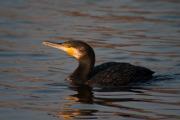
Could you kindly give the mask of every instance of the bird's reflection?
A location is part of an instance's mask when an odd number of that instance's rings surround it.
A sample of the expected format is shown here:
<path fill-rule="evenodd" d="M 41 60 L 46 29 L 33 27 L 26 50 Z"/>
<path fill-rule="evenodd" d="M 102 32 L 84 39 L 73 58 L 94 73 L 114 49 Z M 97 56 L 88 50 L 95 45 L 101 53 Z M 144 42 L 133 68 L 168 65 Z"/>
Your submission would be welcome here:
<path fill-rule="evenodd" d="M 67 120 L 80 117 L 81 116 L 93 116 L 93 113 L 97 112 L 97 110 L 89 109 L 80 107 L 78 108 L 73 108 L 71 107 L 77 105 L 78 107 L 78 104 L 93 104 L 93 97 L 94 97 L 93 95 L 92 88 L 88 86 L 79 86 L 77 87 L 72 87 L 70 88 L 78 93 L 71 95 L 66 98 L 66 99 L 70 101 L 69 102 L 63 105 L 63 109 L 61 113 L 60 111 L 58 114 L 59 117 L 65 119 L 63 120 Z"/>
<path fill-rule="evenodd" d="M 72 97 L 74 97 L 78 98 L 78 102 L 84 103 L 93 104 L 93 98 L 94 96 L 93 95 L 92 88 L 88 86 L 81 86 L 73 89 L 78 92 L 77 93 L 77 94 L 72 95 Z"/>
<path fill-rule="evenodd" d="M 120 104 L 117 104 L 117 101 L 118 102 L 137 101 L 139 101 L 138 100 L 131 98 L 119 98 L 117 97 L 113 98 L 107 97 L 109 98 L 99 97 L 97 96 L 96 98 L 93 93 L 94 92 L 115 92 L 119 91 L 123 92 L 123 91 L 140 93 L 141 91 L 130 89 L 132 88 L 120 88 L 116 89 L 108 88 L 103 88 L 96 91 L 96 90 L 94 91 L 91 87 L 87 86 L 80 86 L 76 87 L 71 87 L 72 90 L 77 92 L 76 94 L 70 95 L 65 99 L 69 101 L 67 103 L 63 105 L 61 112 L 58 113 L 59 118 L 61 119 L 63 118 L 64 120 L 75 119 L 79 118 L 82 119 L 94 119 L 96 118 L 95 113 L 100 112 L 98 111 L 100 110 L 95 107 L 94 109 L 92 104 L 101 105 L 107 107 L 111 107 L 121 109 L 130 109 L 136 111 L 142 111 L 138 109 L 134 109 L 136 108 L 133 109 L 128 107 L 126 107 Z"/>

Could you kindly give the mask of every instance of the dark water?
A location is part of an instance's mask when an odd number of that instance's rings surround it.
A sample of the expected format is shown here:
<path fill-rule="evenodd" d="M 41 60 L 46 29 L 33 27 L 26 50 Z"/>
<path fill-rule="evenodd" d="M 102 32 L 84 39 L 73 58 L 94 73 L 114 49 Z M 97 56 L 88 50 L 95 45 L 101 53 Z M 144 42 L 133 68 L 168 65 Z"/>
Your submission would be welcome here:
<path fill-rule="evenodd" d="M 66 120 L 73 119 L 124 120 L 180 120 L 180 8 L 180 0 L 75 0 L 20 0 L 0 0 L 0 120 Z M 145 66 L 156 72 L 154 80 L 149 83 L 124 89 L 104 88 L 95 88 L 91 89 L 87 87 L 79 88 L 72 88 L 64 79 L 74 70 L 77 65 L 76 61 L 58 50 L 46 47 L 41 44 L 45 40 L 52 40 L 60 42 L 66 40 L 82 40 L 87 42 L 94 47 L 96 54 L 97 64 L 104 62 L 110 61 L 129 62 L 133 64 Z"/>

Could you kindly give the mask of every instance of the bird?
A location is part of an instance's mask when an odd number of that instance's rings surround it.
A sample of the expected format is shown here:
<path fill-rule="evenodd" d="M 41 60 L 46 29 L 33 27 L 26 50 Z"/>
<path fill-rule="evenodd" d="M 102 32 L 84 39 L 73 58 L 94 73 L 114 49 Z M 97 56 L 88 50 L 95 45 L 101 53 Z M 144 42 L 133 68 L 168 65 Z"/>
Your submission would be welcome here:
<path fill-rule="evenodd" d="M 145 67 L 133 65 L 131 63 L 121 62 L 106 62 L 99 65 L 95 66 L 95 53 L 92 47 L 87 43 L 83 41 L 75 40 L 70 40 L 61 43 L 48 41 L 44 41 L 43 44 L 47 46 L 59 49 L 65 52 L 70 56 L 76 59 L 79 63 L 77 68 L 66 78 L 71 84 L 75 85 L 79 85 L 100 86 L 126 86 L 150 80 L 153 77 L 154 71 L 151 70 Z"/>

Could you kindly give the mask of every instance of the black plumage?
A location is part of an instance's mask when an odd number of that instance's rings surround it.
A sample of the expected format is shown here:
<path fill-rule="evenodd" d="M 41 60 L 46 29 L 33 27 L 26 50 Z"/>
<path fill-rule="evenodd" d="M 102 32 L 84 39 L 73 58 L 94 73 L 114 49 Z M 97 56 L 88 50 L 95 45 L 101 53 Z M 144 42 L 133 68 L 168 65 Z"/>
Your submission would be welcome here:
<path fill-rule="evenodd" d="M 108 63 L 104 63 L 95 67 L 91 76 L 89 80 L 88 79 L 88 84 L 90 84 L 94 85 L 94 84 L 106 86 L 110 85 L 115 86 L 120 86 L 137 83 L 138 82 L 142 82 L 151 79 L 154 72 L 144 67 L 143 67 L 132 65 L 128 63 L 127 63 L 109 62 Z"/>

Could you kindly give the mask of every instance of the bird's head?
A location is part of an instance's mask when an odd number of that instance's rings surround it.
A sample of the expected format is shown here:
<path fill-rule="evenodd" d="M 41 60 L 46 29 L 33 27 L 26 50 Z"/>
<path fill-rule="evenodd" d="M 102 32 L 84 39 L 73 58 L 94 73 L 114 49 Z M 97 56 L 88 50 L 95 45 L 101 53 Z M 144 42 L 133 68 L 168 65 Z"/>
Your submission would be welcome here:
<path fill-rule="evenodd" d="M 44 41 L 43 43 L 44 45 L 59 49 L 65 52 L 69 55 L 77 59 L 78 60 L 82 59 L 82 58 L 90 56 L 90 57 L 94 57 L 94 52 L 92 48 L 86 43 L 81 41 L 67 41 L 62 43 L 58 43 L 54 42 Z"/>

